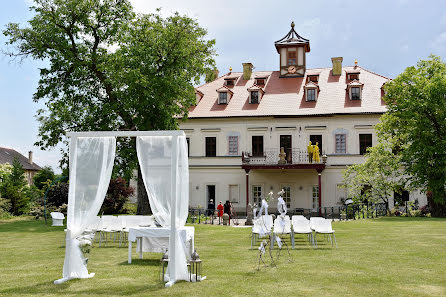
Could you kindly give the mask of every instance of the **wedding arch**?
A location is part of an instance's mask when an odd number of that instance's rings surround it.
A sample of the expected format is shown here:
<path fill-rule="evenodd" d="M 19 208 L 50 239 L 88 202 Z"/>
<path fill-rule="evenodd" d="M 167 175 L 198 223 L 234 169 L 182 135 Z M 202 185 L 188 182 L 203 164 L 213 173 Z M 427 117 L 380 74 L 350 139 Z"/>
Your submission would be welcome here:
<path fill-rule="evenodd" d="M 179 280 L 188 280 L 187 262 L 185 248 L 179 236 L 179 229 L 184 227 L 188 214 L 189 192 L 189 174 L 186 139 L 183 131 L 108 131 L 106 132 L 70 132 L 66 134 L 70 139 L 69 166 L 70 176 L 67 217 L 66 249 L 63 270 L 63 278 L 56 280 L 54 284 L 59 284 L 71 279 L 93 277 L 95 273 L 89 273 L 84 262 L 78 239 L 95 218 L 100 210 L 108 188 L 114 163 L 117 137 L 136 137 L 136 147 L 138 159 L 144 183 L 149 199 L 149 203 L 155 218 L 162 227 L 170 228 L 169 245 L 169 262 L 167 271 L 168 281 L 166 286 L 170 286 Z"/>

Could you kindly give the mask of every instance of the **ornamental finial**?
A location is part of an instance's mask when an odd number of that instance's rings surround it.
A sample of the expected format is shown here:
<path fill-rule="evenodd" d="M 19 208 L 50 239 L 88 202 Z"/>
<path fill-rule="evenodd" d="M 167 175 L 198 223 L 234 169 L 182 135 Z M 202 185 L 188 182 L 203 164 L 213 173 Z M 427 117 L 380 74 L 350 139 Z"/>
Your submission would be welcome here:
<path fill-rule="evenodd" d="M 292 21 L 291 26 L 293 29 L 295 25 L 294 22 L 294 21 Z"/>
<path fill-rule="evenodd" d="M 231 73 L 232 71 L 232 67 L 230 65 L 229 70 Z"/>

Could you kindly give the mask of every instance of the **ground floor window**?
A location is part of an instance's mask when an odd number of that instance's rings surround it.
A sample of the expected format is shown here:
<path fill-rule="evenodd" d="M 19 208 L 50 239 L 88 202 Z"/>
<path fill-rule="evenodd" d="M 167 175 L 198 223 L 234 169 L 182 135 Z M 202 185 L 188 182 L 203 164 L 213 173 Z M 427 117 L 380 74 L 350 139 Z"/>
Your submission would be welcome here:
<path fill-rule="evenodd" d="M 315 209 L 319 207 L 319 187 L 317 186 L 313 186 L 312 189 L 312 207 Z"/>
<path fill-rule="evenodd" d="M 290 208 L 291 194 L 291 187 L 288 185 L 283 185 L 282 184 L 281 189 L 283 189 L 285 193 L 283 194 L 283 198 L 287 206 L 287 208 Z"/>
<path fill-rule="evenodd" d="M 262 186 L 260 185 L 253 185 L 253 203 L 256 205 L 260 207 L 262 198 Z"/>

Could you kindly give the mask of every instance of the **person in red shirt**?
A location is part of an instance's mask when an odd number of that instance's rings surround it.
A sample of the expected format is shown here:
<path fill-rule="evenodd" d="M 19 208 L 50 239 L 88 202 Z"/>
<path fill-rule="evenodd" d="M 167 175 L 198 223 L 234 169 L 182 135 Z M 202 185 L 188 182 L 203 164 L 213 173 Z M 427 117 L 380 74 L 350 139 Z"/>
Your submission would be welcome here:
<path fill-rule="evenodd" d="M 223 207 L 222 201 L 220 201 L 218 206 L 217 207 L 218 212 L 219 224 L 221 224 L 221 218 L 223 215 L 224 205 Z"/>

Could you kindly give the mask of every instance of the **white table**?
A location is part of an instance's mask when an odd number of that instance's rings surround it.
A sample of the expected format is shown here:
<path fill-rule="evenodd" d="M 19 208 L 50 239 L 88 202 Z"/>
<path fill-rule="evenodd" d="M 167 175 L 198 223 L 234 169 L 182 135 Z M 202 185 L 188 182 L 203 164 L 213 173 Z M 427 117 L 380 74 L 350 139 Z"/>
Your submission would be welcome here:
<path fill-rule="evenodd" d="M 143 257 L 143 238 L 149 238 L 153 239 L 160 238 L 169 238 L 170 234 L 170 228 L 150 227 L 136 227 L 129 229 L 128 240 L 128 263 L 130 264 L 132 260 L 132 242 L 137 241 L 137 245 L 139 245 L 139 258 L 142 259 Z M 189 242 L 190 248 L 188 257 L 193 252 L 194 248 L 194 227 L 189 226 L 179 229 L 180 238 L 185 244 Z M 159 248 L 168 248 L 168 246 L 159 246 L 160 241 L 152 241 L 152 244 L 156 242 L 157 246 L 153 247 L 157 252 Z"/>

